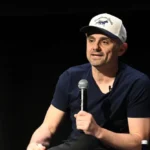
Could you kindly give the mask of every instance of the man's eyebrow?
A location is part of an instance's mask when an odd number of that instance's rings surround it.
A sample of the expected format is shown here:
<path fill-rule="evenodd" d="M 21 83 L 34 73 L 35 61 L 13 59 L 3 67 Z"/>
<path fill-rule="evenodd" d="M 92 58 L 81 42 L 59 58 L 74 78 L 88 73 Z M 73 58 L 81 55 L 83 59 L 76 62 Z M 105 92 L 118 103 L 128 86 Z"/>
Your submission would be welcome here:
<path fill-rule="evenodd" d="M 88 36 L 86 37 L 88 38 L 95 38 L 91 35 L 90 35 Z"/>
<path fill-rule="evenodd" d="M 100 40 L 108 40 L 106 39 L 110 40 L 112 40 L 108 37 L 101 37 Z"/>

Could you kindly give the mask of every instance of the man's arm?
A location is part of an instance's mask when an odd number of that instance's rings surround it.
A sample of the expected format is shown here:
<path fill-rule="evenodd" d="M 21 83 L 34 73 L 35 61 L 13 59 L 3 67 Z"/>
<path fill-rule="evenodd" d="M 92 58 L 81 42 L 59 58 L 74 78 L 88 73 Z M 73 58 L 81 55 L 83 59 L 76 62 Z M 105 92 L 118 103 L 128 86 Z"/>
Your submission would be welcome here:
<path fill-rule="evenodd" d="M 32 136 L 29 144 L 28 146 L 29 148 L 31 144 L 32 146 L 32 143 L 39 143 L 45 146 L 49 146 L 49 142 L 52 137 L 52 136 L 55 132 L 63 117 L 65 113 L 65 112 L 62 111 L 58 109 L 52 105 L 51 105 L 47 111 L 47 112 L 44 119 L 43 123 L 41 124 L 39 128 L 36 129 Z"/>
<path fill-rule="evenodd" d="M 150 131 L 150 123 L 149 118 L 128 118 L 129 130 L 129 134 L 119 133 L 115 133 L 113 132 L 100 127 L 99 128 L 98 133 L 97 131 L 96 137 L 106 144 L 117 149 L 128 150 L 141 150 L 141 141 L 144 139 L 149 139 Z"/>
<path fill-rule="evenodd" d="M 141 141 L 144 139 L 149 139 L 150 131 L 150 119 L 148 118 L 128 118 L 129 129 L 129 133 L 116 133 L 101 127 L 98 125 L 91 114 L 84 111 L 81 111 L 77 114 L 75 114 L 77 129 L 83 130 L 85 134 L 88 134 L 94 136 L 100 140 L 103 143 L 109 147 L 109 146 L 119 150 L 141 150 Z"/>

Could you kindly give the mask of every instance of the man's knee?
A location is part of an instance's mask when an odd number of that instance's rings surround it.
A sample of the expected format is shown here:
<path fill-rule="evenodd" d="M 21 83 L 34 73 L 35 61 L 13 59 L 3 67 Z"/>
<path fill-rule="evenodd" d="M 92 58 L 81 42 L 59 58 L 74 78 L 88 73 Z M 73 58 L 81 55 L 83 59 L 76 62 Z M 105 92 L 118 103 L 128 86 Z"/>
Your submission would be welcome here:
<path fill-rule="evenodd" d="M 61 144 L 57 146 L 52 147 L 46 150 L 70 150 L 69 145 L 68 145 L 64 143 L 62 144 Z"/>

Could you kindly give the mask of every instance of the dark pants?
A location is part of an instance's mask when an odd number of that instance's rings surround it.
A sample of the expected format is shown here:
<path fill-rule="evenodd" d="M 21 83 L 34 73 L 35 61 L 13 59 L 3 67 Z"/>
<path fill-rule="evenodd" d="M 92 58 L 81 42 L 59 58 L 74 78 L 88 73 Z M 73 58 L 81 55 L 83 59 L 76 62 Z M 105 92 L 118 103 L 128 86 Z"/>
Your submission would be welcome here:
<path fill-rule="evenodd" d="M 81 135 L 78 139 L 74 140 L 67 141 L 62 144 L 61 144 L 57 146 L 52 147 L 49 149 L 47 150 L 107 150 L 107 148 L 102 145 L 99 140 L 92 136 L 88 135 Z"/>

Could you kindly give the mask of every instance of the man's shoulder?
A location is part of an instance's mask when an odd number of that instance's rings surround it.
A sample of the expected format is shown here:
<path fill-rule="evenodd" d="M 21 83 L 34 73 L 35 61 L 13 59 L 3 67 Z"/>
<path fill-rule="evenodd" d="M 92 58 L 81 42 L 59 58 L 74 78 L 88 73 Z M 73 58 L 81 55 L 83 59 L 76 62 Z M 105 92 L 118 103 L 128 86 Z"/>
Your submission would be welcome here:
<path fill-rule="evenodd" d="M 76 72 L 80 73 L 78 72 L 84 72 L 90 69 L 91 67 L 92 66 L 88 63 L 84 63 L 84 64 L 73 66 L 67 69 L 66 71 L 70 72 L 71 73 L 75 73 L 73 72 L 78 73 Z"/>
<path fill-rule="evenodd" d="M 90 63 L 86 63 L 82 64 L 70 67 L 63 72 L 60 76 L 63 77 L 67 77 L 67 78 L 71 76 L 77 78 L 81 76 L 81 77 L 85 75 L 85 73 L 86 75 L 88 71 L 91 67 Z"/>
<path fill-rule="evenodd" d="M 141 79 L 142 80 L 149 81 L 150 79 L 148 75 L 149 74 L 147 74 L 144 72 L 143 72 L 140 70 L 132 66 L 127 64 L 123 64 L 123 65 L 125 69 L 124 68 L 125 72 L 124 70 L 124 76 L 129 79 L 134 80 Z"/>

